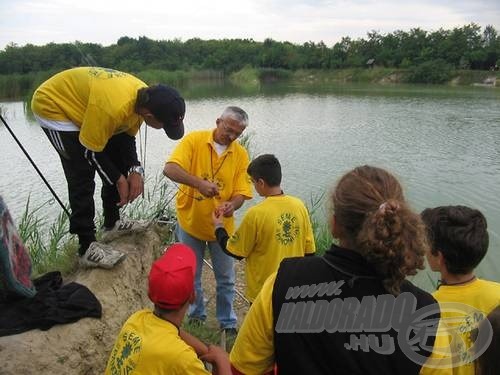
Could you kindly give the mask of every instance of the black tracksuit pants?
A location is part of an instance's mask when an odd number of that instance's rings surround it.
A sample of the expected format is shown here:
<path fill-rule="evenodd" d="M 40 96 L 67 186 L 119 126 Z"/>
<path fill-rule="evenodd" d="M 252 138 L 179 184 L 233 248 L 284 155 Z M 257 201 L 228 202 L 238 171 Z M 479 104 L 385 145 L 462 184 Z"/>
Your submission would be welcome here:
<path fill-rule="evenodd" d="M 104 227 L 111 228 L 120 217 L 118 204 L 119 196 L 115 183 L 120 175 L 127 176 L 128 169 L 134 165 L 139 165 L 135 148 L 135 138 L 125 133 L 120 133 L 110 138 L 104 150 L 100 153 L 91 152 L 82 145 L 79 140 L 79 132 L 75 131 L 65 132 L 42 128 L 52 144 L 59 154 L 67 182 L 71 210 L 70 223 L 70 233 L 78 235 L 80 246 L 80 256 L 84 253 L 91 242 L 95 240 L 95 225 L 94 221 L 95 211 L 94 199 L 95 183 L 94 179 L 96 170 L 103 181 L 101 196 L 103 204 Z"/>

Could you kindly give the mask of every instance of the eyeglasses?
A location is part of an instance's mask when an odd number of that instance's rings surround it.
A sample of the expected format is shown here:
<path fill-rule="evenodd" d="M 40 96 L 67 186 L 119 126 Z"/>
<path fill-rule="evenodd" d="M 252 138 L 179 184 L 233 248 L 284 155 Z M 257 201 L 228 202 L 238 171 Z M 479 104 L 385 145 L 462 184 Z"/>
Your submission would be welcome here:
<path fill-rule="evenodd" d="M 224 119 L 222 122 L 222 128 L 225 133 L 232 138 L 235 139 L 236 139 L 242 136 L 243 131 L 239 131 L 235 130 L 228 125 Z"/>

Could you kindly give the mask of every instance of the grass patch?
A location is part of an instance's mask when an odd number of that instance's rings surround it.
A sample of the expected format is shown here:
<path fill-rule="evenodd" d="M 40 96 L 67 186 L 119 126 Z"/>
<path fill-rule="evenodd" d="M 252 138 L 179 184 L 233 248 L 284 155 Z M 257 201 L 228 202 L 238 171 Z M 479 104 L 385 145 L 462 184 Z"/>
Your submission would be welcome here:
<path fill-rule="evenodd" d="M 33 278 L 51 271 L 58 270 L 64 275 L 70 274 L 76 270 L 78 245 L 76 236 L 72 236 L 69 232 L 69 218 L 62 210 L 54 221 L 48 223 L 48 218 L 43 216 L 43 208 L 50 203 L 48 201 L 36 207 L 32 206 L 29 197 L 18 225 L 18 233 L 29 251 L 33 268 Z M 161 220 L 165 221 L 174 216 L 174 211 L 171 205 L 176 192 L 164 177 L 160 174 L 153 178 L 147 179 L 145 185 L 147 189 L 144 195 L 125 207 L 121 211 L 121 217 L 136 220 Z M 172 242 L 172 232 L 167 224 L 162 240 L 166 244 Z M 103 219 L 101 214 L 96 213 L 97 229 L 102 226 Z M 98 239 L 102 233 L 98 230 L 96 234 Z"/>
<path fill-rule="evenodd" d="M 185 331 L 189 333 L 208 345 L 213 344 L 219 346 L 224 346 L 222 342 L 222 330 L 214 328 L 205 324 L 189 324 L 189 318 L 186 316 L 183 322 L 182 327 Z M 226 336 L 225 341 L 225 350 L 229 353 L 233 346 L 236 338 L 235 336 Z"/>
<path fill-rule="evenodd" d="M 26 205 L 18 226 L 18 232 L 30 254 L 33 268 L 33 278 L 53 270 L 59 270 L 63 274 L 68 274 L 75 270 L 75 255 L 77 251 L 77 244 L 75 239 L 70 237 L 69 232 L 69 219 L 65 213 L 61 211 L 56 219 L 51 224 L 47 223 L 47 218 L 43 218 L 40 214 L 41 211 L 49 202 L 43 204 L 34 208 L 30 205 L 30 198 L 28 198 Z"/>
<path fill-rule="evenodd" d="M 230 82 L 236 85 L 241 87 L 254 88 L 258 88 L 260 85 L 259 73 L 258 69 L 250 67 L 251 66 L 247 66 L 242 69 L 238 71 L 231 74 L 229 78 Z"/>
<path fill-rule="evenodd" d="M 316 248 L 316 255 L 323 255 L 331 246 L 333 239 L 327 219 L 328 215 L 325 212 L 325 203 L 324 205 L 325 192 L 316 194 L 312 194 L 307 205 L 310 216 Z"/>

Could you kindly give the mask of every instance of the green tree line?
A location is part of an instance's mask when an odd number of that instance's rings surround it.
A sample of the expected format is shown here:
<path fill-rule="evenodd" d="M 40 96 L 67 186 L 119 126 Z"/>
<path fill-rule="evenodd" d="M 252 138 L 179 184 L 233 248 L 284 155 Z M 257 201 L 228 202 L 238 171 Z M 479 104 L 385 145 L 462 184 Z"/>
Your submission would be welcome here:
<path fill-rule="evenodd" d="M 345 37 L 331 47 L 322 42 L 308 42 L 301 45 L 267 39 L 262 42 L 246 39 L 203 40 L 196 38 L 185 41 L 177 40 L 153 40 L 144 36 L 136 39 L 125 36 L 120 38 L 115 45 L 105 46 L 94 43 L 50 43 L 43 46 L 37 46 L 30 44 L 19 46 L 12 44 L 0 51 L 0 74 L 23 74 L 41 71 L 58 70 L 84 65 L 96 65 L 110 67 L 131 72 L 150 70 L 213 70 L 228 73 L 238 71 L 244 67 L 284 69 L 292 70 L 303 69 L 337 69 L 363 67 L 372 58 L 377 66 L 407 69 L 431 62 L 437 62 L 455 69 L 487 70 L 499 63 L 500 55 L 500 38 L 495 28 L 490 25 L 483 29 L 474 23 L 449 30 L 440 29 L 430 32 L 417 28 L 406 31 L 399 30 L 383 35 L 376 31 L 367 32 L 367 38 L 353 39 Z"/>

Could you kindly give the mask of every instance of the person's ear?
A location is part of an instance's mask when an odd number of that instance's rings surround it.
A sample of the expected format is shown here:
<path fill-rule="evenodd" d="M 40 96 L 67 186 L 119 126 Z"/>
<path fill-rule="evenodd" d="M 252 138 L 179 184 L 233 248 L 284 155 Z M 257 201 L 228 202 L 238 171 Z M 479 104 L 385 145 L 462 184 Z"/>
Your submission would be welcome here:
<path fill-rule="evenodd" d="M 438 263 L 440 269 L 442 269 L 446 267 L 445 259 L 443 253 L 439 250 L 437 250 L 437 255 L 434 256 Z"/>

